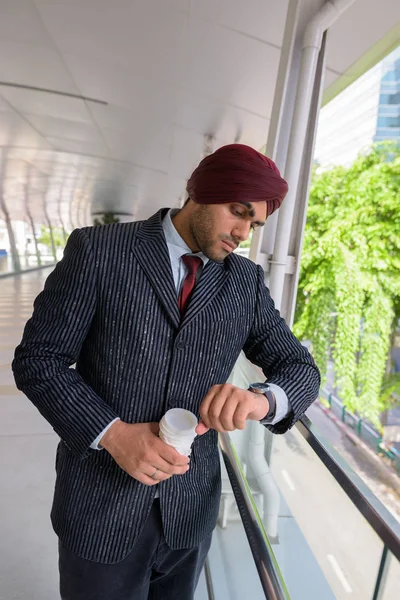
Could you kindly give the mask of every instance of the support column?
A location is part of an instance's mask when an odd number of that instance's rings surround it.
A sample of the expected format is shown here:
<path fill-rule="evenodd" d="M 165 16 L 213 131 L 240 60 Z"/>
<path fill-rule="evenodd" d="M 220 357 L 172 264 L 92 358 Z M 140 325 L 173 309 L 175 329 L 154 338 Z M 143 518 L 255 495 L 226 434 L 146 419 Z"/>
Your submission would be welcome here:
<path fill-rule="evenodd" d="M 52 252 L 53 257 L 55 262 L 57 262 L 57 255 L 54 237 L 53 233 L 53 229 L 48 210 L 47 203 L 47 195 L 46 192 L 43 196 L 43 212 L 45 219 L 49 232 L 50 239 Z"/>
<path fill-rule="evenodd" d="M 323 4 L 322 0 L 311 2 L 305 7 L 303 2 L 296 0 L 290 0 L 289 5 L 276 87 L 266 149 L 266 154 L 275 161 L 282 174 L 286 176 L 286 164 L 289 151 L 292 126 L 302 58 L 302 43 L 307 24 Z M 285 281 L 293 278 L 296 271 L 295 264 L 297 258 L 294 254 L 282 256 L 276 253 L 278 223 L 280 222 L 280 234 L 292 239 L 292 227 L 283 211 L 287 198 L 281 208 L 269 218 L 266 225 L 259 234 L 258 239 L 254 239 L 250 253 L 250 258 L 263 266 L 267 283 L 270 287 L 271 294 L 282 315 L 287 318 L 287 308 L 288 300 L 286 290 L 277 298 L 275 281 L 271 281 L 271 272 L 279 268 L 284 270 Z M 285 224 L 287 230 L 282 230 Z"/>
<path fill-rule="evenodd" d="M 27 182 L 23 184 L 24 194 L 25 209 L 28 221 L 30 225 L 32 233 L 32 237 L 35 248 L 36 257 L 38 266 L 40 267 L 42 263 L 41 262 L 41 256 L 38 245 L 34 221 L 30 208 L 29 197 L 29 187 L 30 171 L 27 176 Z"/>
<path fill-rule="evenodd" d="M 326 31 L 355 0 L 311 0 L 306 3 L 292 0 L 289 6 L 266 152 L 277 164 L 289 184 L 289 192 L 281 208 L 268 221 L 261 235 L 255 240 L 250 257 L 264 267 L 267 282 L 276 305 L 287 322 L 292 326 L 300 256 L 303 237 L 314 143 L 322 89 L 326 40 Z"/>
<path fill-rule="evenodd" d="M 304 3 L 297 0 L 291 0 L 289 4 L 283 43 L 266 150 L 266 154 L 274 160 L 284 176 L 291 144 L 293 144 L 292 125 L 295 112 L 296 90 L 301 84 L 302 42 L 305 30 L 309 21 L 323 3 L 316 1 L 305 8 Z M 288 219 L 281 209 L 269 218 L 261 233 L 256 230 L 258 235 L 253 235 L 250 258 L 263 266 L 267 285 L 270 284 L 271 294 L 283 316 L 287 318 L 287 305 L 282 307 L 280 287 L 275 284 L 273 277 L 268 282 L 274 267 L 283 271 L 283 277 L 289 277 L 292 282 L 297 275 L 295 261 L 296 253 L 289 256 L 287 252 L 276 252 L 282 241 L 278 236 L 286 236 L 287 240 L 292 239 L 291 229 L 292 217 Z M 278 531 L 280 508 L 280 494 L 269 468 L 273 446 L 273 435 L 263 427 L 255 425 L 252 430 L 251 441 L 247 449 L 247 460 L 253 471 L 258 475 L 257 482 L 263 494 L 264 514 L 264 524 L 270 537 L 279 543 Z M 296 233 L 301 239 L 305 220 L 299 216 L 302 226 Z M 308 169 L 311 165 L 312 151 L 313 145 L 308 150 Z M 309 75 L 308 85 L 313 86 L 313 77 Z M 263 449 L 257 455 L 253 449 Z M 297 243 L 292 246 L 299 249 L 301 244 Z M 310 116 L 310 122 L 317 116 Z M 320 90 L 321 86 L 320 82 L 316 87 Z M 301 151 L 300 157 L 307 153 Z M 304 204 L 303 215 L 306 209 Z M 313 136 L 315 131 L 313 123 Z M 304 192 L 309 192 L 307 187 Z M 245 360 L 243 355 L 240 360 Z"/>
<path fill-rule="evenodd" d="M 3 178 L 6 172 L 5 168 L 6 162 L 4 156 L 2 156 L 0 174 L 1 174 L 0 181 L 0 208 L 3 213 L 9 239 L 12 260 L 13 264 L 13 268 L 15 273 L 19 273 L 21 270 L 20 261 L 14 233 L 12 226 L 12 222 L 6 204 L 4 196 L 3 183 L 4 179 Z"/>

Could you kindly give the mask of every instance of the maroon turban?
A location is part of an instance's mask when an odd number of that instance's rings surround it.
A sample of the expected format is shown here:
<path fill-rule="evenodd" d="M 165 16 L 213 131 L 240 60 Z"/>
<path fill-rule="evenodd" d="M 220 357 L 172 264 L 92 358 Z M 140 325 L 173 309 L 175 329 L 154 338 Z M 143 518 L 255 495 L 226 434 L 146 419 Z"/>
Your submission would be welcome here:
<path fill-rule="evenodd" d="M 202 160 L 191 176 L 187 184 L 187 191 L 190 199 L 200 204 L 212 204 L 242 202 L 267 202 L 267 216 L 271 215 L 281 204 L 288 191 L 288 186 L 285 180 L 281 177 L 278 169 L 273 161 L 252 148 L 241 144 L 233 144 L 222 147 Z"/>

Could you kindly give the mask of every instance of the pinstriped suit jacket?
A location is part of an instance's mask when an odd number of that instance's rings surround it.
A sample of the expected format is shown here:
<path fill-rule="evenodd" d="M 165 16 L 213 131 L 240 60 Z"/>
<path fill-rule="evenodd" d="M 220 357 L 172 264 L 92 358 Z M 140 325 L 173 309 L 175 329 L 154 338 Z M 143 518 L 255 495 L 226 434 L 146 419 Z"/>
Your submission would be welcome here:
<path fill-rule="evenodd" d="M 107 452 L 91 450 L 90 445 L 102 429 L 116 416 L 129 423 L 159 421 L 168 408 L 185 407 L 199 416 L 200 403 L 212 385 L 226 382 L 242 348 L 250 360 L 262 368 L 268 380 L 282 387 L 287 394 L 292 411 L 288 418 L 270 429 L 280 434 L 292 426 L 318 395 L 319 373 L 308 351 L 300 345 L 276 310 L 265 285 L 262 268 L 233 253 L 221 265 L 209 260 L 195 289 L 185 316 L 181 323 L 168 252 L 161 222 L 167 210 L 162 210 L 146 221 L 75 230 L 69 238 L 63 258 L 46 281 L 44 290 L 35 301 L 33 315 L 26 325 L 22 341 L 16 350 L 13 365 L 16 384 L 37 407 L 61 438 L 56 457 L 56 485 L 51 517 L 54 529 L 65 546 L 80 556 L 98 562 L 111 563 L 120 561 L 131 551 L 149 512 L 156 488 L 144 486 L 122 471 Z M 196 546 L 215 527 L 220 495 L 220 470 L 216 432 L 210 431 L 194 441 L 190 470 L 183 476 L 173 477 L 158 486 L 166 540 L 173 549 Z"/>

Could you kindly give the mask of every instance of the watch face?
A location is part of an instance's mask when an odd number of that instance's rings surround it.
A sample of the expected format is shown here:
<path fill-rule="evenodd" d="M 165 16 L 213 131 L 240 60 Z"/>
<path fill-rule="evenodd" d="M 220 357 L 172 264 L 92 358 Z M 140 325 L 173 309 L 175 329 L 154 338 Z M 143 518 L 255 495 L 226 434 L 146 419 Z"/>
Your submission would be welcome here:
<path fill-rule="evenodd" d="M 269 385 L 265 383 L 251 383 L 249 387 L 250 390 L 257 393 L 265 393 L 265 392 L 270 390 Z"/>

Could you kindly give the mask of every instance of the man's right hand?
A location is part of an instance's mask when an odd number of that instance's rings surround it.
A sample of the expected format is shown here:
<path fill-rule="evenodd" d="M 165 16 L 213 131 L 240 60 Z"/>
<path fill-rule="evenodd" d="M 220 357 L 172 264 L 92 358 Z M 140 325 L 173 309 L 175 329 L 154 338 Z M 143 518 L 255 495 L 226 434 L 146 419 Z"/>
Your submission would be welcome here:
<path fill-rule="evenodd" d="M 129 424 L 118 420 L 108 429 L 100 441 L 100 445 L 108 451 L 120 467 L 132 477 L 144 484 L 150 486 L 154 485 L 175 475 L 183 475 L 189 468 L 189 458 L 178 453 L 175 449 L 164 442 L 158 437 L 159 423 L 149 423 Z"/>

